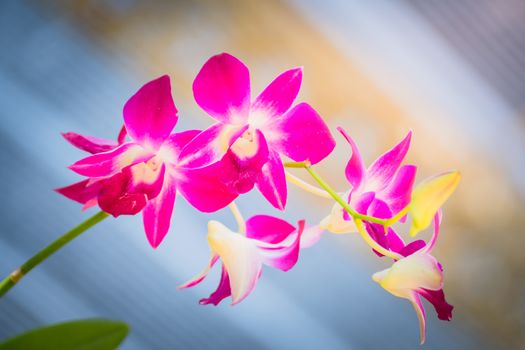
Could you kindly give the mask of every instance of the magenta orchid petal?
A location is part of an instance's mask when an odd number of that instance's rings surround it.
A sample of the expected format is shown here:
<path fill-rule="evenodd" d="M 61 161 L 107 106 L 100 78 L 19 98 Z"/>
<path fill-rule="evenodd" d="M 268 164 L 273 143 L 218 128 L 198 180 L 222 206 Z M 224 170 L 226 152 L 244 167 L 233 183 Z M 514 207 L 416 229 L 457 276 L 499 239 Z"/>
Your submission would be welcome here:
<path fill-rule="evenodd" d="M 385 189 L 392 180 L 403 160 L 409 148 L 412 134 L 410 131 L 401 142 L 378 158 L 367 170 L 367 188 L 371 190 L 378 191 Z"/>
<path fill-rule="evenodd" d="M 420 250 L 426 246 L 426 242 L 423 240 L 416 240 L 412 242 L 411 242 L 400 250 L 398 253 L 405 257 L 413 254 Z"/>
<path fill-rule="evenodd" d="M 164 184 L 158 196 L 148 201 L 143 211 L 143 219 L 146 236 L 150 244 L 153 248 L 157 248 L 163 240 L 169 230 L 175 202 L 176 194 L 176 187 L 171 184 L 171 179 L 167 176 L 165 178 Z"/>
<path fill-rule="evenodd" d="M 366 230 L 370 235 L 378 244 L 387 249 L 391 251 L 398 252 L 405 247 L 405 243 L 397 233 L 390 227 L 386 235 L 383 226 L 375 224 L 366 223 Z M 373 249 L 373 251 L 378 257 L 383 257 L 384 255 Z"/>
<path fill-rule="evenodd" d="M 88 179 L 75 183 L 71 185 L 56 189 L 55 191 L 72 200 L 82 204 L 86 204 L 96 198 L 102 186 L 102 182 L 98 181 L 94 182 Z"/>
<path fill-rule="evenodd" d="M 283 164 L 278 153 L 274 151 L 270 151 L 268 161 L 263 166 L 256 182 L 257 187 L 263 195 L 276 209 L 283 210 L 285 209 L 287 198 L 287 188 L 285 172 Z"/>
<path fill-rule="evenodd" d="M 202 282 L 207 276 L 219 258 L 220 257 L 216 254 L 212 253 L 210 257 L 209 261 L 206 267 L 199 273 L 191 279 L 183 284 L 177 287 L 179 289 L 183 289 L 192 287 Z"/>
<path fill-rule="evenodd" d="M 116 217 L 120 215 L 134 215 L 141 211 L 146 206 L 147 200 L 147 196 L 142 193 L 129 193 L 127 190 L 130 178 L 122 173 L 118 173 L 103 181 L 103 186 L 98 195 L 98 204 L 102 210 Z"/>
<path fill-rule="evenodd" d="M 298 259 L 302 232 L 304 231 L 305 224 L 304 220 L 299 221 L 297 230 L 293 230 L 293 235 L 289 234 L 285 239 L 279 242 L 269 245 L 264 242 L 259 242 L 258 247 L 262 254 L 264 264 L 265 264 L 283 271 L 288 271 L 295 265 Z M 291 241 L 290 238 L 294 238 Z"/>
<path fill-rule="evenodd" d="M 123 125 L 118 135 L 117 140 L 118 144 L 120 145 L 124 143 L 125 143 L 127 135 L 127 131 L 125 125 Z"/>
<path fill-rule="evenodd" d="M 352 189 L 358 189 L 363 182 L 365 178 L 366 172 L 363 160 L 359 150 L 353 139 L 349 136 L 343 128 L 339 127 L 337 129 L 343 136 L 351 146 L 352 153 L 351 157 L 346 166 L 345 170 L 345 174 L 348 181 L 352 186 Z"/>
<path fill-rule="evenodd" d="M 200 130 L 189 130 L 173 134 L 170 135 L 163 144 L 157 153 L 163 161 L 172 165 L 178 164 L 179 156 L 183 148 L 192 140 L 203 131 Z"/>
<path fill-rule="evenodd" d="M 126 143 L 110 151 L 94 154 L 78 161 L 68 168 L 81 175 L 91 177 L 101 177 L 113 175 L 125 167 L 130 165 L 149 160 L 154 155 L 146 151 L 143 148 L 136 144 L 130 143 Z"/>
<path fill-rule="evenodd" d="M 353 192 L 350 192 L 348 196 L 347 202 L 352 205 L 355 211 L 361 214 L 367 214 L 369 208 L 375 198 L 375 192 L 367 192 L 362 194 L 355 199 L 353 197 Z M 346 210 L 343 210 L 343 216 L 344 220 L 350 221 L 351 217 Z"/>
<path fill-rule="evenodd" d="M 405 248 L 405 243 L 401 238 L 392 228 L 388 228 L 386 235 L 383 225 L 372 223 L 365 221 L 365 227 L 370 236 L 381 246 L 391 251 L 398 252 Z M 379 218 L 387 218 L 391 216 L 390 211 L 385 203 L 376 199 L 370 206 L 368 212 L 369 215 Z M 381 258 L 384 255 L 374 250 L 372 251 Z"/>
<path fill-rule="evenodd" d="M 177 186 L 180 193 L 189 203 L 200 211 L 205 212 L 213 212 L 223 208 L 232 202 L 239 195 L 231 191 L 218 176 L 221 170 L 219 165 L 196 169 L 185 169 L 177 178 Z"/>
<path fill-rule="evenodd" d="M 392 250 L 390 251 L 398 252 L 400 251 L 406 246 L 404 241 L 403 240 L 400 236 L 394 229 L 390 228 L 389 228 L 386 236 L 388 241 L 387 249 Z"/>
<path fill-rule="evenodd" d="M 84 204 L 81 210 L 84 211 L 85 211 L 93 207 L 98 205 L 98 199 L 96 198 L 92 198 Z"/>
<path fill-rule="evenodd" d="M 354 208 L 358 213 L 365 214 L 370 210 L 369 208 L 373 203 L 375 199 L 375 195 L 377 195 L 373 192 L 367 192 L 362 194 L 355 200 L 355 204 L 354 201 L 350 198 L 349 197 L 349 202 L 351 202 L 354 206 Z"/>
<path fill-rule="evenodd" d="M 232 295 L 231 291 L 230 282 L 229 276 L 223 263 L 222 265 L 221 278 L 219 284 L 217 288 L 208 298 L 204 298 L 199 301 L 199 304 L 202 305 L 212 304 L 216 306 L 224 299 Z"/>
<path fill-rule="evenodd" d="M 230 54 L 223 53 L 212 57 L 204 64 L 194 81 L 193 86 L 194 97 L 199 106 L 218 121 L 225 123 L 238 124 L 247 120 L 250 106 L 250 77 L 248 69 L 242 62 Z"/>
<path fill-rule="evenodd" d="M 147 149 L 157 150 L 172 131 L 177 122 L 177 110 L 174 104 L 171 93 L 171 86 L 169 76 L 165 75 L 146 84 L 134 95 L 125 104 L 123 112 L 125 125 L 127 132 L 131 139 Z"/>
<path fill-rule="evenodd" d="M 259 110 L 264 111 L 264 115 L 268 117 L 279 116 L 286 112 L 290 108 L 298 93 L 302 82 L 302 68 L 293 68 L 282 73 L 266 87 L 264 91 L 258 96 L 252 105 L 252 111 L 256 111 Z"/>
<path fill-rule="evenodd" d="M 431 303 L 436 311 L 437 315 L 440 320 L 450 321 L 452 318 L 452 311 L 454 307 L 448 303 L 445 299 L 445 295 L 444 294 L 443 289 L 435 290 L 430 290 L 421 288 L 423 289 L 418 290 L 417 292 Z"/>
<path fill-rule="evenodd" d="M 280 121 L 279 127 L 282 134 L 278 141 L 273 141 L 277 150 L 295 161 L 309 161 L 314 165 L 331 153 L 335 146 L 335 142 L 326 124 L 316 111 L 312 107 L 306 103 L 300 103 L 285 114 Z"/>
<path fill-rule="evenodd" d="M 367 209 L 367 214 L 374 217 L 382 219 L 390 218 L 392 215 L 391 211 L 389 207 L 386 203 L 379 199 L 375 198 L 370 204 Z"/>
<path fill-rule="evenodd" d="M 405 243 L 397 233 L 390 227 L 385 234 L 385 230 L 382 225 L 373 223 L 365 222 L 366 229 L 372 238 L 379 244 L 385 248 L 392 251 L 397 252 L 401 251 L 405 247 Z M 369 206 L 367 214 L 382 219 L 391 217 L 391 212 L 387 204 L 380 200 L 376 199 Z M 374 253 L 379 256 L 383 256 L 382 254 L 374 250 Z"/>
<path fill-rule="evenodd" d="M 248 125 L 241 127 L 234 127 L 220 123 L 216 123 L 196 136 L 184 147 L 179 156 L 179 166 L 187 168 L 195 168 L 204 167 L 219 162 L 224 156 L 234 142 L 241 137 L 244 132 L 248 127 Z"/>
<path fill-rule="evenodd" d="M 77 148 L 92 154 L 109 151 L 117 147 L 118 146 L 117 142 L 110 140 L 103 139 L 90 136 L 83 135 L 72 132 L 66 132 L 61 135 L 71 144 Z"/>
<path fill-rule="evenodd" d="M 295 229 L 295 227 L 284 220 L 268 215 L 256 215 L 246 221 L 246 237 L 251 238 L 268 243 L 279 243 L 286 239 Z"/>
<path fill-rule="evenodd" d="M 380 195 L 389 206 L 391 211 L 393 216 L 403 209 L 410 203 L 412 190 L 416 175 L 417 167 L 413 165 L 404 165 L 399 170 L 391 183 Z"/>

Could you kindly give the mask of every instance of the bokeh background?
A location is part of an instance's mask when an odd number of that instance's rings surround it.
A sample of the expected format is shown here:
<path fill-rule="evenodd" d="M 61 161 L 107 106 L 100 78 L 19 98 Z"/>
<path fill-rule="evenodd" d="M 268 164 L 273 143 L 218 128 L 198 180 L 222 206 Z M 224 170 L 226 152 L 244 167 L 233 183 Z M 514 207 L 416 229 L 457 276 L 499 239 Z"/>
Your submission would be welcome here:
<path fill-rule="evenodd" d="M 180 111 L 179 129 L 205 127 L 211 122 L 193 101 L 190 84 L 201 66 L 212 54 L 227 51 L 242 59 L 251 68 L 254 93 L 261 91 L 279 72 L 294 66 L 304 66 L 305 76 L 299 99 L 310 101 L 332 127 L 344 126 L 360 145 L 368 162 L 398 141 L 410 129 L 416 133 L 407 161 L 419 164 L 419 179 L 447 169 L 461 169 L 463 182 L 446 207 L 444 226 L 435 254 L 445 266 L 445 291 L 450 302 L 455 305 L 453 322 L 439 322 L 427 304 L 429 322 L 426 349 L 524 349 L 525 339 L 525 219 L 522 211 L 525 201 L 525 3 L 520 0 L 428 0 L 370 1 L 348 0 L 147 1 L 127 0 L 39 1 L 3 0 L 0 5 L 0 192 L 3 197 L 0 215 L 0 275 L 5 275 L 62 232 L 91 215 L 51 190 L 79 179 L 65 168 L 83 155 L 60 138 L 61 131 L 74 131 L 113 139 L 119 131 L 123 103 L 145 82 L 164 73 L 171 74 L 175 101 Z M 90 317 L 116 318 L 129 322 L 133 330 L 121 349 L 377 349 L 419 349 L 417 319 L 409 303 L 388 294 L 369 278 L 388 263 L 375 258 L 357 236 L 325 236 L 317 246 L 303 251 L 298 265 L 288 273 L 266 269 L 254 293 L 240 305 L 200 306 L 196 301 L 215 289 L 219 277 L 217 271 L 196 288 L 178 292 L 175 287 L 192 276 L 207 262 L 206 221 L 211 218 L 235 225 L 226 209 L 210 216 L 200 215 L 179 197 L 170 234 L 155 252 L 147 244 L 139 217 L 109 219 L 84 235 L 37 269 L 0 302 L 0 339 L 52 322 Z M 317 221 L 327 213 L 332 204 L 291 188 L 286 219 Z M 338 135 L 339 147 L 318 169 L 338 189 L 346 188 L 342 171 L 350 152 Z M 245 216 L 257 213 L 277 213 L 254 192 L 238 202 Z"/>

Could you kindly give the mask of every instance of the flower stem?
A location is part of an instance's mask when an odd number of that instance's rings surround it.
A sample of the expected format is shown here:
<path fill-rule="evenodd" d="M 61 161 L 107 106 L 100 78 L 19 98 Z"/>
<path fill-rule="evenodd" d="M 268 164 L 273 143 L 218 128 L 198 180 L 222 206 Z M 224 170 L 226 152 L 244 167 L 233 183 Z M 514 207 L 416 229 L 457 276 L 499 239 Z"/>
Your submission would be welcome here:
<path fill-rule="evenodd" d="M 384 225 L 388 224 L 388 220 L 378 218 L 358 213 L 352 208 L 350 206 L 347 202 L 328 185 L 311 167 L 304 167 L 309 173 L 324 190 L 338 203 L 355 219 L 360 219 L 366 221 Z"/>
<path fill-rule="evenodd" d="M 33 256 L 3 280 L 0 283 L 0 297 L 2 297 L 30 271 L 56 252 L 72 240 L 84 232 L 109 216 L 106 212 L 100 211 L 80 224 L 64 234 Z"/>
<path fill-rule="evenodd" d="M 292 174 L 286 171 L 285 173 L 286 177 L 287 180 L 291 183 L 304 190 L 320 197 L 327 198 L 332 198 L 331 195 L 324 190 L 310 184 L 304 181 Z"/>
<path fill-rule="evenodd" d="M 237 206 L 235 202 L 230 202 L 229 207 L 238 225 L 238 230 L 240 234 L 246 235 L 246 224 L 240 211 Z"/>

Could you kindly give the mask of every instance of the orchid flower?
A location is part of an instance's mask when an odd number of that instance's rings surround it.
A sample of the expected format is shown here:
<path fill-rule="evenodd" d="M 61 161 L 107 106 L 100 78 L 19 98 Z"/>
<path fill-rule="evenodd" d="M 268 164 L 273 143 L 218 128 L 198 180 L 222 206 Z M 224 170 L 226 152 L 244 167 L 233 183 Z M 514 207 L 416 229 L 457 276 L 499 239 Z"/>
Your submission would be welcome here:
<path fill-rule="evenodd" d="M 421 300 L 421 296 L 426 299 L 432 304 L 436 311 L 439 319 L 450 321 L 452 317 L 453 306 L 446 302 L 443 290 L 443 269 L 441 264 L 430 254 L 436 242 L 439 232 L 439 228 L 441 220 L 441 213 L 437 213 L 434 218 L 434 229 L 433 236 L 427 244 L 420 240 L 415 241 L 401 249 L 400 252 L 403 258 L 393 263 L 391 267 L 385 270 L 375 273 L 371 278 L 378 283 L 386 290 L 395 296 L 407 299 L 412 303 L 416 312 L 420 326 L 420 334 L 421 344 L 425 342 L 426 326 L 426 314 Z"/>
<path fill-rule="evenodd" d="M 454 191 L 458 185 L 461 177 L 460 173 L 456 171 L 452 171 L 430 177 L 424 180 L 416 186 L 412 193 L 409 206 L 407 207 L 410 214 L 412 223 L 409 232 L 410 236 L 414 236 L 419 232 L 427 228 L 432 222 L 436 215 L 438 215 L 441 207 Z M 390 227 L 389 227 L 385 235 L 385 229 L 383 225 L 378 224 L 365 221 L 366 229 L 370 236 L 383 247 L 393 252 L 400 253 L 405 248 L 405 244 L 399 235 Z M 369 207 L 368 214 L 377 218 L 389 218 L 391 213 L 385 205 L 376 203 Z M 381 256 L 383 255 L 374 250 L 377 255 Z"/>
<path fill-rule="evenodd" d="M 281 210 L 285 208 L 287 197 L 287 187 L 281 155 L 285 155 L 295 161 L 308 161 L 314 164 L 326 157 L 335 147 L 335 142 L 322 118 L 308 103 L 300 103 L 290 109 L 299 91 L 302 79 L 302 68 L 290 69 L 278 76 L 255 100 L 251 102 L 249 69 L 239 60 L 226 52 L 212 57 L 206 62 L 198 74 L 193 84 L 194 97 L 199 106 L 216 120 L 215 124 L 203 132 L 190 142 L 181 154 L 181 162 L 184 166 L 196 168 L 223 161 L 224 166 L 221 172 L 222 180 L 236 193 L 244 193 L 256 186 L 266 199 L 275 207 Z"/>
<path fill-rule="evenodd" d="M 337 129 L 349 143 L 352 150 L 352 155 L 346 166 L 345 175 L 351 187 L 344 195 L 351 207 L 361 214 L 373 216 L 382 219 L 390 218 L 402 210 L 410 203 L 412 188 L 416 173 L 416 165 L 401 165 L 410 145 L 411 132 L 398 144 L 375 160 L 369 168 L 365 168 L 359 149 L 353 140 L 341 127 Z M 321 227 L 333 233 L 338 234 L 356 232 L 357 228 L 349 215 L 340 205 L 336 203 L 328 216 L 321 221 Z M 367 229 L 372 236 L 376 236 L 380 244 L 387 248 L 401 245 L 400 237 L 392 230 L 388 230 L 386 237 L 383 228 L 379 225 L 365 222 Z"/>
<path fill-rule="evenodd" d="M 228 190 L 210 169 L 185 169 L 179 165 L 179 156 L 184 146 L 200 133 L 197 129 L 171 134 L 178 120 L 177 110 L 172 99 L 170 80 L 168 76 L 163 76 L 146 84 L 133 96 L 125 104 L 123 113 L 125 129 L 121 133 L 118 143 L 70 133 L 64 134 L 67 140 L 79 148 L 94 154 L 74 163 L 69 169 L 89 178 L 56 191 L 83 204 L 87 207 L 98 204 L 102 210 L 116 217 L 120 215 L 134 215 L 142 211 L 147 240 L 155 249 L 162 241 L 169 229 L 177 190 L 196 208 L 205 212 L 215 211 L 225 206 L 235 198 L 236 194 Z M 131 139 L 128 143 L 124 141 L 126 131 Z"/>
<path fill-rule="evenodd" d="M 285 221 L 271 216 L 257 215 L 246 221 L 246 235 L 231 230 L 218 221 L 210 221 L 208 225 L 208 242 L 211 249 L 211 257 L 205 269 L 189 281 L 178 288 L 186 288 L 194 286 L 204 280 L 219 258 L 222 262 L 222 272 L 218 288 L 209 297 L 200 300 L 200 304 L 212 304 L 217 305 L 225 298 L 232 296 L 232 305 L 239 303 L 251 293 L 261 275 L 263 264 L 285 271 L 291 269 L 298 260 L 301 236 L 304 229 L 304 221 L 299 221 L 297 228 Z"/>

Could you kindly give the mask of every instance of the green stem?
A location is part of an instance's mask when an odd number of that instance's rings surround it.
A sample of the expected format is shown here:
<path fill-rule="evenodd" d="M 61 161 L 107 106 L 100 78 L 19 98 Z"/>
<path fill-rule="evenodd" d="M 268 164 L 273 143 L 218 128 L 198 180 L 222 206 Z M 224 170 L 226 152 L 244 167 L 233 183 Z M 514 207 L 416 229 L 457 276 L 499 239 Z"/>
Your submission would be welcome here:
<path fill-rule="evenodd" d="M 72 240 L 84 232 L 109 216 L 106 212 L 100 211 L 77 226 L 64 234 L 32 257 L 3 280 L 0 283 L 0 297 L 2 297 L 30 271 L 56 252 Z"/>
<path fill-rule="evenodd" d="M 361 220 L 375 223 L 383 225 L 388 225 L 388 220 L 378 218 L 358 213 L 338 194 L 310 167 L 304 167 L 309 173 L 324 190 L 331 195 L 332 198 L 338 203 L 355 219 L 361 219 Z"/>

